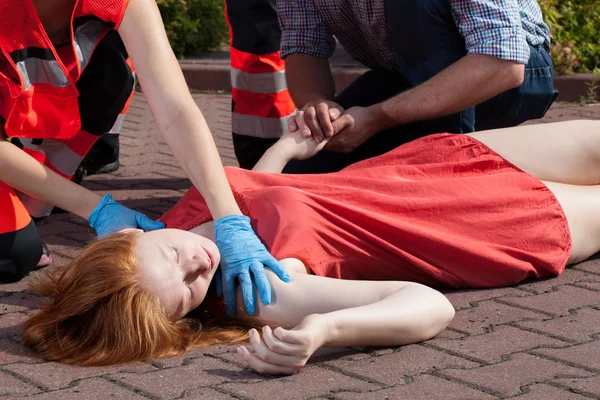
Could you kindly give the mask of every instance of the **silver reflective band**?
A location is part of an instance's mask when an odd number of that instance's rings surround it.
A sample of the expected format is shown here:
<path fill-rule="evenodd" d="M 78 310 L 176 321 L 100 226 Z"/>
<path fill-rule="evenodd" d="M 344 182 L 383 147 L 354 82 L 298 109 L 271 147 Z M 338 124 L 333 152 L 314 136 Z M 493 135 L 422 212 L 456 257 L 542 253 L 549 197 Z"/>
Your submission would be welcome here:
<path fill-rule="evenodd" d="M 42 144 L 38 145 L 32 144 L 32 139 L 24 138 L 19 139 L 23 146 L 34 151 L 45 154 L 48 161 L 59 171 L 63 174 L 68 176 L 74 173 L 79 165 L 83 157 L 79 155 L 72 150 L 63 142 L 51 139 L 44 139 Z"/>
<path fill-rule="evenodd" d="M 68 80 L 62 69 L 56 60 L 46 60 L 38 58 L 27 58 L 27 59 L 17 62 L 16 66 L 23 77 L 25 90 L 29 89 L 30 85 L 36 83 L 47 83 L 57 87 L 65 87 L 69 86 Z"/>
<path fill-rule="evenodd" d="M 280 92 L 287 89 L 285 71 L 281 71 L 268 73 L 253 74 L 247 73 L 237 69 L 231 68 L 230 71 L 232 88 L 249 91 L 255 93 L 262 93 L 267 94 Z"/>
<path fill-rule="evenodd" d="M 78 59 L 80 63 L 81 70 L 85 69 L 97 44 L 100 35 L 104 32 L 105 28 L 100 22 L 91 20 L 76 28 L 74 34 L 75 46 Z"/>
<path fill-rule="evenodd" d="M 109 132 L 108 133 L 114 134 L 118 134 L 121 132 L 124 122 L 125 118 L 125 114 L 119 114 L 113 126 Z"/>
<path fill-rule="evenodd" d="M 289 116 L 281 118 L 267 118 L 243 114 L 233 113 L 232 118 L 232 132 L 237 134 L 262 138 L 279 138 L 288 129 L 287 122 Z"/>

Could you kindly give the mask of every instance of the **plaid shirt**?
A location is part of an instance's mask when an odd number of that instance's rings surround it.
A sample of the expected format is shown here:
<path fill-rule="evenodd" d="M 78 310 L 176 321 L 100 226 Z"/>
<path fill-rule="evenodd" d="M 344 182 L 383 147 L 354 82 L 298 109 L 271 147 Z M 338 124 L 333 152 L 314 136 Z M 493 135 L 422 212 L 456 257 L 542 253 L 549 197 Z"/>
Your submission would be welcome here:
<path fill-rule="evenodd" d="M 383 68 L 393 71 L 399 70 L 387 25 L 383 0 L 277 0 L 277 10 L 282 31 L 281 42 L 281 56 L 299 53 L 325 58 L 331 57 L 335 48 L 335 36 L 352 57 L 372 69 Z M 474 53 L 491 55 L 499 58 L 524 64 L 528 62 L 530 51 L 528 45 L 550 44 L 550 31 L 543 21 L 541 11 L 536 0 L 449 0 L 454 21 L 460 33 L 465 39 L 466 49 L 469 54 Z"/>

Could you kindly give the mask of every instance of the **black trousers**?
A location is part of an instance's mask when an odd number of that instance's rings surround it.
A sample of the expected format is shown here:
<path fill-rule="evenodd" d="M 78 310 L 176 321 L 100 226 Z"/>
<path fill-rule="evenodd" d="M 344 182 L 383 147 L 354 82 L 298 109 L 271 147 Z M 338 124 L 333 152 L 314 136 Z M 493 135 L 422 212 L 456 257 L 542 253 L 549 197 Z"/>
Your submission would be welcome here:
<path fill-rule="evenodd" d="M 17 231 L 0 234 L 0 283 L 9 283 L 18 281 L 24 277 L 35 268 L 42 255 L 42 241 L 33 220 L 28 225 Z"/>

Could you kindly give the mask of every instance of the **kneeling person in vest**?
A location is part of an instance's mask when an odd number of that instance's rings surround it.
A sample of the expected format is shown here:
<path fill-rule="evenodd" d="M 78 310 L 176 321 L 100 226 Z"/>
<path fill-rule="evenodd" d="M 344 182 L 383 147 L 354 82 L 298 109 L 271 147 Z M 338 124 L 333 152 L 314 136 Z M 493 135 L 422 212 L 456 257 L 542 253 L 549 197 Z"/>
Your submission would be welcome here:
<path fill-rule="evenodd" d="M 0 29 L 0 118 L 0 162 L 3 171 L 10 171 L 11 176 L 0 176 L 0 282 L 17 281 L 35 268 L 48 265 L 51 261 L 50 252 L 42 241 L 33 221 L 49 215 L 53 208 L 52 195 L 32 196 L 27 193 L 27 185 L 11 185 L 11 181 L 16 181 L 25 176 L 16 166 L 31 168 L 31 157 L 41 164 L 33 173 L 46 175 L 50 171 L 70 180 L 80 164 L 95 143 L 106 133 L 119 134 L 134 87 L 133 69 L 118 32 L 107 29 L 121 10 L 105 10 L 102 19 L 92 14 L 76 15 L 83 7 L 76 8 L 73 20 L 73 38 L 68 31 L 53 35 L 50 28 L 46 30 L 49 41 L 43 37 L 44 27 L 29 7 L 15 4 L 10 6 L 12 13 L 3 13 L 3 20 L 10 18 Z M 19 20 L 16 16 L 25 18 L 26 26 L 15 31 L 9 28 Z M 148 228 L 161 225 L 140 215 L 143 224 Z M 1 151 L 7 146 L 16 146 L 22 150 L 21 154 Z M 86 201 L 86 190 L 72 192 L 72 197 L 83 193 L 82 203 Z"/>

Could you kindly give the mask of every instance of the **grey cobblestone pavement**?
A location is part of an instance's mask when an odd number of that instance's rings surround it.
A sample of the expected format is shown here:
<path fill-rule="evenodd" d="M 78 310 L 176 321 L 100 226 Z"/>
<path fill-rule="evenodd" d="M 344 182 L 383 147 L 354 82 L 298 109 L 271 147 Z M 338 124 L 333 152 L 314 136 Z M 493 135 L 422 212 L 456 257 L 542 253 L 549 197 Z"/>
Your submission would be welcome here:
<path fill-rule="evenodd" d="M 19 331 L 26 316 L 40 304 L 41 298 L 27 292 L 27 279 L 19 283 L 0 286 L 0 397 L 15 399 L 176 399 L 362 399 L 491 399 L 512 398 L 522 400 L 567 399 L 571 400 L 600 399 L 600 263 L 592 259 L 569 269 L 560 278 L 524 284 L 504 289 L 455 292 L 447 294 L 458 311 L 449 329 L 429 342 L 390 349 L 330 349 L 319 353 L 301 373 L 290 377 L 264 377 L 245 369 L 233 346 L 216 346 L 192 351 L 177 357 L 106 368 L 82 368 L 44 362 L 19 344 Z M 87 177 L 85 186 L 100 193 L 112 192 L 117 201 L 156 217 L 171 207 L 190 185 L 159 135 L 143 96 L 135 95 L 121 141 L 121 169 L 113 174 Z M 82 219 L 65 214 L 56 214 L 39 224 L 43 238 L 52 250 L 57 264 L 68 262 L 84 244 L 92 239 L 92 231 Z M 230 133 L 230 96 L 197 94 L 194 98 L 205 114 L 226 165 L 235 165 Z M 600 105 L 582 107 L 558 102 L 542 122 L 583 118 L 600 119 Z"/>

